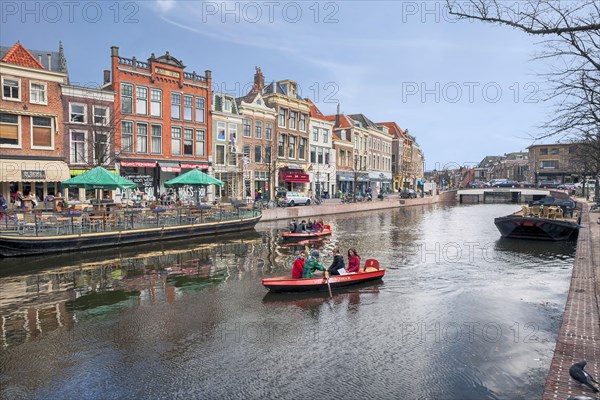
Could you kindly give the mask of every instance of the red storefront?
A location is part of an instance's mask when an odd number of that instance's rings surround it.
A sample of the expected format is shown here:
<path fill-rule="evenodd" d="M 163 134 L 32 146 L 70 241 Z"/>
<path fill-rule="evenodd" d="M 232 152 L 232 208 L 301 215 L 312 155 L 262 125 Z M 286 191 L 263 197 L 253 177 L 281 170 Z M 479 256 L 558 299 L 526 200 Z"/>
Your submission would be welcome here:
<path fill-rule="evenodd" d="M 307 185 L 310 181 L 309 175 L 305 173 L 302 169 L 289 168 L 285 168 L 280 170 L 279 178 L 280 184 L 279 186 L 284 187 L 291 191 L 306 192 Z"/>

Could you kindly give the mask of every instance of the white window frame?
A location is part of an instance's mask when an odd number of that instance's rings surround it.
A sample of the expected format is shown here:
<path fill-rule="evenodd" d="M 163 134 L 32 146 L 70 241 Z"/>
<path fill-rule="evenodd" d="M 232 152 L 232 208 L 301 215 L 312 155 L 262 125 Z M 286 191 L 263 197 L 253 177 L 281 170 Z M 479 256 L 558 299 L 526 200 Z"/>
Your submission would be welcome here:
<path fill-rule="evenodd" d="M 190 95 L 184 94 L 182 100 L 183 112 L 182 117 L 184 121 L 191 122 L 194 120 L 194 116 L 195 102 L 194 96 Z M 186 106 L 186 100 L 190 100 L 191 98 L 191 102 L 189 107 Z M 186 109 L 190 110 L 189 111 L 189 118 L 186 118 Z"/>
<path fill-rule="evenodd" d="M 53 117 L 41 117 L 44 118 L 49 118 L 51 123 L 50 124 L 50 130 L 51 146 L 47 147 L 48 146 L 37 146 L 33 145 L 33 127 L 34 129 L 33 121 L 33 117 L 34 116 L 30 117 L 30 141 L 31 145 L 30 148 L 32 149 L 47 150 L 54 150 L 55 145 L 54 134 L 55 130 L 54 128 L 55 122 Z"/>
<path fill-rule="evenodd" d="M 227 139 L 227 123 L 223 121 L 217 121 L 217 125 L 216 123 L 217 129 L 217 140 L 222 141 L 226 141 Z M 221 139 L 219 132 L 222 127 L 223 131 L 223 136 Z"/>
<path fill-rule="evenodd" d="M 47 105 L 48 103 L 48 89 L 47 84 L 46 82 L 34 81 L 30 81 L 30 103 L 34 104 Z M 32 87 L 34 84 L 43 86 L 44 100 L 45 101 L 33 101 L 33 91 Z"/>
<path fill-rule="evenodd" d="M 3 76 L 2 79 L 2 98 L 3 100 L 20 102 L 22 97 L 22 90 L 21 79 L 19 78 L 8 76 Z M 17 81 L 18 83 L 18 92 L 19 96 L 18 98 L 6 97 L 4 95 L 4 90 L 5 80 L 10 80 Z"/>
<path fill-rule="evenodd" d="M 164 132 L 162 124 L 153 123 L 151 124 L 150 125 L 150 143 L 149 148 L 150 146 L 150 152 L 148 153 L 155 155 L 161 155 L 163 154 L 162 149 L 163 151 L 164 137 Z M 154 146 L 153 145 L 152 140 L 155 136 L 153 134 L 153 129 L 151 128 L 155 127 L 156 126 L 160 127 L 161 133 L 160 137 L 161 141 L 160 152 L 157 153 L 152 150 L 154 150 Z"/>
<path fill-rule="evenodd" d="M 135 153 L 135 148 L 136 144 L 135 137 L 135 124 L 133 120 L 123 120 L 120 125 L 121 139 L 121 152 L 124 153 L 130 154 L 131 153 Z M 131 124 L 132 130 L 130 134 L 131 134 L 132 140 L 131 142 L 132 144 L 130 148 L 126 149 L 123 148 L 123 124 L 126 124 L 124 123 Z"/>
<path fill-rule="evenodd" d="M 195 99 L 194 107 L 195 117 L 195 122 L 198 123 L 205 123 L 206 121 L 206 101 L 205 97 L 201 96 L 196 96 Z M 202 101 L 202 108 L 198 108 L 198 100 L 201 99 Z M 201 113 L 197 112 L 201 109 Z"/>
<path fill-rule="evenodd" d="M 102 126 L 107 126 L 109 125 L 110 115 L 110 110 L 108 106 L 93 105 L 93 125 Z M 103 123 L 96 123 L 96 109 L 103 109 L 106 111 L 105 116 L 105 122 Z"/>
<path fill-rule="evenodd" d="M 157 88 L 150 88 L 150 111 L 149 109 L 150 114 L 148 114 L 152 117 L 159 117 L 159 119 L 162 115 L 162 110 L 163 94 L 161 89 Z M 160 100 L 158 101 L 152 99 L 152 93 L 157 91 L 160 95 Z M 158 104 L 159 106 L 158 114 L 155 114 L 152 112 L 153 104 Z"/>
<path fill-rule="evenodd" d="M 135 111 L 134 94 L 135 96 L 135 88 L 134 84 L 126 82 L 122 82 L 120 86 L 120 90 L 119 94 L 121 98 L 121 114 L 130 115 L 134 115 Z M 123 109 L 125 102 L 122 100 L 125 98 L 130 99 L 131 103 L 131 112 L 124 112 Z M 129 96 L 124 96 L 123 94 L 124 88 L 127 86 L 131 88 L 131 95 Z"/>
<path fill-rule="evenodd" d="M 97 135 L 105 135 L 106 137 L 106 146 L 108 147 L 108 151 L 110 154 L 111 146 L 109 139 L 109 134 L 106 132 L 92 132 L 93 138 L 92 136 L 94 147 L 93 145 L 92 159 L 94 164 L 98 164 L 98 159 L 97 161 L 98 156 L 96 153 L 96 141 Z"/>
<path fill-rule="evenodd" d="M 280 108 L 278 112 L 277 119 L 278 127 L 282 127 L 285 128 L 286 126 L 287 119 L 288 115 L 287 109 L 281 108 Z M 283 110 L 283 115 L 281 114 L 282 112 Z M 283 120 L 283 125 L 282 123 Z"/>
<path fill-rule="evenodd" d="M 87 105 L 83 103 L 70 102 L 69 105 L 69 109 L 68 122 L 71 124 L 81 124 L 79 125 L 87 124 Z M 72 107 L 75 105 L 78 106 L 83 106 L 83 121 L 81 122 L 73 121 L 71 120 L 71 116 L 73 113 Z"/>
<path fill-rule="evenodd" d="M 203 129 L 196 129 L 195 132 L 195 146 L 194 150 L 195 152 L 195 156 L 202 157 L 206 156 L 206 131 Z M 202 143 L 202 151 L 200 155 L 198 143 Z M 202 132 L 202 135 L 203 139 L 199 141 L 199 133 Z"/>
<path fill-rule="evenodd" d="M 183 153 L 183 127 L 179 126 L 171 126 L 171 136 L 170 134 L 171 142 L 171 155 L 176 156 L 181 156 Z M 177 153 L 173 152 L 174 146 L 173 148 L 173 144 L 174 134 L 173 136 L 174 129 L 178 129 L 179 131 L 179 139 L 178 137 L 179 143 L 179 148 Z"/>
<path fill-rule="evenodd" d="M 0 144 L 0 148 L 6 148 L 21 149 L 22 147 L 22 131 L 21 126 L 22 128 L 21 121 L 21 116 L 17 114 L 17 126 L 18 134 L 17 132 L 18 142 L 16 145 L 12 144 Z M 6 124 L 9 125 L 13 125 L 11 124 Z"/>
<path fill-rule="evenodd" d="M 227 99 L 224 99 L 223 104 L 223 111 L 226 112 L 231 112 L 232 107 L 231 100 Z"/>
<path fill-rule="evenodd" d="M 84 165 L 87 163 L 88 155 L 88 147 L 87 138 L 88 132 L 83 130 L 82 130 L 73 129 L 69 130 L 69 156 L 70 164 L 79 165 Z M 84 137 L 83 141 L 84 145 L 84 150 L 83 161 L 79 162 L 74 161 L 71 152 L 73 148 L 73 144 L 72 135 L 74 133 L 83 133 Z"/>
<path fill-rule="evenodd" d="M 150 91 L 148 87 L 140 85 L 136 85 L 135 90 L 135 114 L 144 116 L 149 115 L 149 109 L 148 111 L 150 96 Z M 141 111 L 137 109 L 140 101 L 144 101 L 145 102 L 145 106 L 143 112 L 139 112 Z M 146 92 L 146 97 L 144 98 L 138 98 L 138 90 L 145 90 Z"/>
<path fill-rule="evenodd" d="M 149 138 L 151 134 L 149 130 L 149 124 L 145 122 L 136 122 L 135 127 L 134 134 L 135 132 L 135 152 L 139 154 L 149 154 Z M 145 151 L 139 149 L 140 145 L 139 145 L 141 136 L 146 138 L 146 147 Z M 146 135 L 139 135 L 139 129 L 142 125 L 146 127 Z"/>

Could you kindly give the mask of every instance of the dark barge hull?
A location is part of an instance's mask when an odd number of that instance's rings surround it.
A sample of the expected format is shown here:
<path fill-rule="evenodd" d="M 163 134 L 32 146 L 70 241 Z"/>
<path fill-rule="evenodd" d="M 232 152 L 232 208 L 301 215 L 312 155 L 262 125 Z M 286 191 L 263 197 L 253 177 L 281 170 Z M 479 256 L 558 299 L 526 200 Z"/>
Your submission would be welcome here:
<path fill-rule="evenodd" d="M 542 218 L 537 218 L 517 216 L 507 216 L 503 217 L 495 218 L 494 222 L 503 237 L 510 238 L 555 241 L 562 241 L 576 238 L 580 225 L 570 221 L 557 220 Z"/>
<path fill-rule="evenodd" d="M 56 236 L 0 235 L 0 256 L 6 257 L 31 255 L 82 250 L 95 248 L 121 246 L 122 245 L 187 238 L 197 236 L 205 236 L 236 232 L 253 229 L 261 216 L 251 217 L 251 218 L 210 223 L 183 225 L 93 233 L 71 234 Z"/>
<path fill-rule="evenodd" d="M 328 291 L 327 279 L 323 278 L 294 279 L 289 276 L 281 276 L 283 277 L 268 278 L 262 279 L 262 284 L 272 292 L 295 292 L 318 291 Z M 381 269 L 371 272 L 365 272 L 353 274 L 330 276 L 330 285 L 332 289 L 344 287 L 361 283 L 378 280 L 382 279 L 385 273 L 385 269 Z"/>

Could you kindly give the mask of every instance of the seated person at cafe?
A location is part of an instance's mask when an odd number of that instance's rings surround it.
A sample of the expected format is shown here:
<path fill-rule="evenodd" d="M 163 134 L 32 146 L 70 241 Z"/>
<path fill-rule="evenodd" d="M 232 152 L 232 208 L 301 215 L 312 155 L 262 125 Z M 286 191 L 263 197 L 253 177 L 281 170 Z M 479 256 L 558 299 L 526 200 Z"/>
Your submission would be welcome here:
<path fill-rule="evenodd" d="M 342 255 L 340 255 L 340 251 L 339 248 L 334 248 L 333 251 L 333 255 L 334 257 L 331 266 L 328 268 L 328 272 L 332 275 L 339 275 L 339 271 L 340 269 L 344 269 L 345 267 L 344 259 Z"/>
<path fill-rule="evenodd" d="M 325 267 L 318 262 L 319 254 L 319 250 L 313 249 L 310 253 L 310 255 L 304 265 L 303 273 L 302 274 L 302 278 L 307 278 L 322 277 L 325 270 Z M 316 272 L 321 271 L 323 272 Z"/>

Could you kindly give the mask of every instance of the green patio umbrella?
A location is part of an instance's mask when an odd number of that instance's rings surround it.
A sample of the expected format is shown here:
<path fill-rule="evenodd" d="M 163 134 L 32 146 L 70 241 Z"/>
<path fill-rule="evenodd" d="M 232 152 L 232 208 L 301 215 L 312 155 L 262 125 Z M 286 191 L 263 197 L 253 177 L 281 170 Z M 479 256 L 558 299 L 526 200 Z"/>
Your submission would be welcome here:
<path fill-rule="evenodd" d="M 172 187 L 189 185 L 192 186 L 201 186 L 216 185 L 221 187 L 225 184 L 221 181 L 204 173 L 198 169 L 194 169 L 170 180 L 163 184 L 167 187 Z"/>
<path fill-rule="evenodd" d="M 62 182 L 62 188 L 69 188 L 100 189 L 105 190 L 128 189 L 137 188 L 137 184 L 118 175 L 110 172 L 102 167 L 97 167 L 82 174 Z"/>
<path fill-rule="evenodd" d="M 198 169 L 194 169 L 163 183 L 167 187 L 179 187 L 187 185 L 197 187 L 200 186 L 216 185 L 221 187 L 225 186 L 223 182 L 204 173 Z M 196 202 L 198 204 L 198 191 L 196 187 Z"/>

